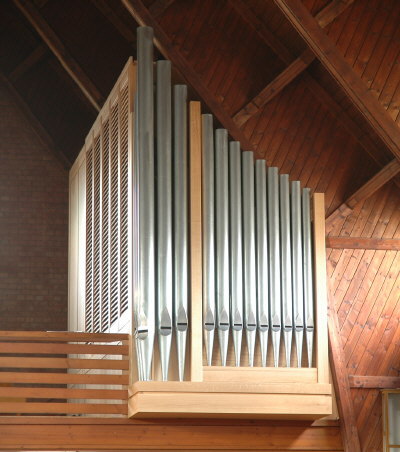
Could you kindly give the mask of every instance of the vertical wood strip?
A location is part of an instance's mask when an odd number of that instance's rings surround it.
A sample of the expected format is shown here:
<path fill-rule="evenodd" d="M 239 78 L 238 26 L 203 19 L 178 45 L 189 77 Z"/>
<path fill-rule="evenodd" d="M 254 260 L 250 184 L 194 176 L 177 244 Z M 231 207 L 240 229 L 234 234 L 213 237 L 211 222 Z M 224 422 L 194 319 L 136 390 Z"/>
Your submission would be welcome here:
<path fill-rule="evenodd" d="M 135 143 L 134 139 L 135 127 L 135 104 L 136 84 L 137 68 L 136 63 L 129 64 L 127 71 L 128 79 L 128 298 L 128 304 L 131 308 L 130 318 L 131 318 L 130 326 L 129 353 L 129 364 L 130 370 L 129 374 L 130 380 L 130 385 L 139 379 L 137 364 L 135 336 L 134 325 L 135 327 L 133 304 L 134 300 L 133 292 L 134 294 L 134 255 L 137 251 L 134 247 L 134 222 L 135 208 L 134 204 L 135 200 L 135 183 L 134 176 L 135 172 L 134 161 Z M 111 231 L 111 223 L 109 227 Z"/>
<path fill-rule="evenodd" d="M 328 334 L 327 327 L 328 323 L 327 314 L 327 298 L 326 293 L 327 289 L 326 274 L 326 260 L 325 237 L 325 218 L 324 193 L 314 193 L 313 198 L 313 235 L 315 286 L 316 331 L 316 364 L 318 371 L 318 383 L 329 383 L 328 348 Z"/>
<path fill-rule="evenodd" d="M 190 357 L 191 375 L 191 381 L 203 381 L 202 358 L 202 210 L 201 187 L 202 180 L 201 171 L 201 111 L 200 102 L 190 102 L 189 109 L 190 107 L 190 242 L 191 264 L 190 268 L 191 288 L 191 353 Z"/>

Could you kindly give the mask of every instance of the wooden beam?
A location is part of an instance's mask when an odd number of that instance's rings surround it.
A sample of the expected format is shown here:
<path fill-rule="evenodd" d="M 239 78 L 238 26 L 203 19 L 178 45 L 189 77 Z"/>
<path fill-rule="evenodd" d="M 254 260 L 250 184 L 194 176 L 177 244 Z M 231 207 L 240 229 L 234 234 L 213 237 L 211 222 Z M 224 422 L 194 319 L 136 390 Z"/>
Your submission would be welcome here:
<path fill-rule="evenodd" d="M 377 158 L 377 145 L 365 133 L 352 118 L 319 83 L 309 72 L 305 72 L 303 76 L 311 93 L 321 102 L 324 103 L 337 118 L 345 129 L 354 137 L 377 164 L 380 168 L 384 163 Z M 294 57 L 288 49 L 272 34 L 261 20 L 250 8 L 243 0 L 231 0 L 231 4 L 258 34 L 263 41 L 271 48 L 284 63 L 288 65 L 293 61 Z M 400 187 L 400 182 L 397 183 Z"/>
<path fill-rule="evenodd" d="M 234 8 L 249 25 L 258 35 L 273 51 L 287 66 L 293 61 L 295 57 L 286 47 L 265 25 L 261 18 L 253 12 L 247 1 L 243 0 L 229 0 L 229 5 Z"/>
<path fill-rule="evenodd" d="M 355 237 L 345 237 L 337 236 L 339 237 L 328 236 L 326 239 L 326 247 L 336 249 L 355 249 L 378 250 L 387 250 L 400 251 L 400 239 L 390 238 L 377 238 Z"/>
<path fill-rule="evenodd" d="M 334 44 L 331 40 L 322 30 L 306 8 L 299 0 L 274 0 L 276 4 L 310 48 L 316 56 L 353 103 L 376 133 L 383 141 L 396 158 L 400 160 L 400 131 L 398 127 L 381 105 L 377 99 L 370 93 L 363 82 L 339 52 Z"/>
<path fill-rule="evenodd" d="M 353 375 L 349 375 L 349 380 L 351 388 L 379 389 L 396 389 L 400 388 L 400 377 L 388 376 L 371 376 Z"/>
<path fill-rule="evenodd" d="M 155 0 L 151 5 L 149 8 L 149 11 L 152 16 L 156 18 L 161 17 L 166 10 L 167 8 L 173 4 L 175 0 Z"/>
<path fill-rule="evenodd" d="M 133 17 L 142 26 L 149 26 L 153 28 L 154 32 L 156 46 L 165 57 L 169 59 L 185 79 L 197 93 L 201 99 L 205 102 L 221 124 L 226 128 L 234 139 L 241 142 L 241 146 L 243 150 L 254 150 L 253 146 L 245 135 L 211 92 L 197 73 L 180 52 L 177 51 L 171 40 L 145 6 L 141 0 L 122 0 L 122 2 Z"/>
<path fill-rule="evenodd" d="M 236 123 L 241 126 L 251 117 L 257 113 L 310 65 L 315 58 L 314 54 L 307 48 L 299 57 L 290 63 L 288 67 L 271 82 L 254 98 L 236 114 L 234 118 Z M 354 0 L 334 0 L 317 14 L 316 19 L 321 27 L 325 27 L 330 23 L 348 7 Z M 253 22 L 261 21 L 250 11 L 248 6 L 239 0 L 238 4 L 232 1 L 232 5 L 239 12 L 246 21 Z M 282 60 L 288 60 L 292 58 L 282 49 L 282 44 L 278 47 L 269 34 L 266 34 L 266 43 L 271 42 L 270 48 L 275 49 L 277 54 L 283 56 Z M 265 33 L 266 28 L 262 27 Z"/>
<path fill-rule="evenodd" d="M 329 288 L 328 291 L 328 317 L 329 353 L 332 374 L 340 420 L 340 425 L 342 437 L 344 452 L 361 452 L 361 449 L 353 406 L 350 390 L 350 386 L 348 376 L 346 365 L 344 359 L 344 352 L 339 330 L 339 325 L 334 301 Z"/>
<path fill-rule="evenodd" d="M 47 46 L 44 44 L 40 44 L 23 60 L 7 75 L 10 81 L 14 82 L 24 74 L 34 65 L 43 58 L 46 54 L 48 50 Z"/>
<path fill-rule="evenodd" d="M 0 72 L 0 82 L 4 83 L 14 99 L 15 103 L 25 117 L 32 130 L 48 153 L 56 157 L 57 161 L 59 161 L 64 169 L 69 169 L 71 166 L 71 162 L 63 152 L 61 152 L 54 142 L 52 138 L 40 122 L 33 113 L 30 108 L 9 80 Z"/>
<path fill-rule="evenodd" d="M 373 177 L 369 180 L 354 193 L 326 219 L 327 229 L 331 229 L 337 221 L 341 221 L 351 214 L 355 206 L 369 197 L 394 177 L 400 173 L 400 163 L 396 158 L 384 167 Z"/>
<path fill-rule="evenodd" d="M 92 3 L 115 28 L 126 41 L 130 44 L 136 44 L 136 33 L 135 29 L 131 28 L 120 16 L 111 5 L 108 0 L 91 0 Z"/>
<path fill-rule="evenodd" d="M 255 97 L 234 116 L 234 120 L 238 126 L 241 126 L 249 120 L 253 116 L 259 112 L 263 107 L 275 97 L 303 71 L 314 59 L 312 52 L 304 52 L 301 57 L 300 57 L 295 60 L 271 82 Z"/>
<path fill-rule="evenodd" d="M 63 450 L 116 451 L 175 450 L 196 450 L 200 451 L 221 450 L 241 451 L 292 450 L 313 450 L 317 443 L 320 450 L 341 451 L 340 438 L 335 427 L 310 427 L 310 423 L 291 423 L 280 426 L 258 420 L 246 421 L 230 420 L 226 421 L 217 419 L 210 421 L 183 419 L 176 422 L 167 420 L 155 421 L 136 421 L 125 419 L 64 418 L 58 419 L 48 416 L 44 420 L 27 416 L 14 416 L 14 418 L 0 416 L 0 433 L 2 450 Z"/>
<path fill-rule="evenodd" d="M 104 101 L 103 97 L 96 87 L 73 57 L 69 53 L 57 35 L 41 15 L 39 10 L 35 7 L 33 3 L 27 0 L 13 0 L 16 5 L 57 58 L 67 72 L 79 87 L 96 110 L 99 111 Z"/>
<path fill-rule="evenodd" d="M 353 0 L 333 0 L 314 17 L 321 28 L 324 28 L 332 22 L 346 9 L 355 1 Z"/>

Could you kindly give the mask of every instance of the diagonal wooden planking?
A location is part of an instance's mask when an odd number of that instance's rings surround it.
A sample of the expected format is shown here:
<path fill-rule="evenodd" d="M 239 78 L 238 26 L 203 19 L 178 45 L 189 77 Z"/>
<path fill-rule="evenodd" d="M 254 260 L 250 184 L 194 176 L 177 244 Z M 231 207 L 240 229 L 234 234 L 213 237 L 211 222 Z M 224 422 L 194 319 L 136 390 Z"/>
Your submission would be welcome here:
<path fill-rule="evenodd" d="M 382 140 L 397 159 L 400 160 L 400 130 L 380 104 L 378 100 L 369 92 L 360 78 L 353 70 L 336 48 L 334 44 L 318 25 L 316 21 L 302 3 L 298 0 L 274 0 L 276 4 L 297 31 L 302 37 L 323 65 L 343 90 L 354 105 L 360 112 L 375 132 Z"/>
<path fill-rule="evenodd" d="M 271 82 L 253 99 L 235 115 L 234 120 L 238 125 L 242 125 L 251 117 L 256 114 L 270 101 L 277 95 L 290 83 L 308 67 L 315 58 L 314 54 L 307 48 L 300 56 L 290 63 L 286 69 Z M 334 0 L 317 14 L 316 19 L 318 23 L 321 27 L 325 27 L 329 24 L 349 6 L 353 3 L 354 0 Z M 232 1 L 232 4 L 237 10 L 247 21 L 251 20 L 253 14 L 243 2 L 239 1 L 238 3 Z M 282 55 L 282 59 L 289 59 L 285 52 L 282 54 L 282 49 L 275 45 L 269 34 L 266 38 L 273 43 L 271 47 L 277 50 L 278 55 Z"/>
<path fill-rule="evenodd" d="M 27 0 L 14 0 L 14 3 L 19 9 L 48 46 L 60 62 L 63 67 L 79 87 L 95 109 L 99 112 L 104 100 L 102 95 L 77 62 L 69 53 L 57 35 L 41 15 L 39 10 L 35 7 L 33 3 Z"/>
<path fill-rule="evenodd" d="M 164 31 L 156 19 L 145 6 L 141 0 L 122 0 L 122 2 L 134 19 L 142 26 L 149 26 L 154 29 L 155 43 L 157 47 L 165 57 L 169 59 L 181 74 L 208 106 L 220 122 L 229 132 L 235 140 L 240 141 L 243 150 L 254 150 L 253 146 L 243 132 L 237 125 L 221 104 L 210 91 L 206 85 L 186 59 L 181 53 L 176 50 L 171 40 Z"/>
<path fill-rule="evenodd" d="M 340 335 L 338 322 L 335 305 L 333 298 L 330 294 L 331 290 L 328 290 L 328 322 L 330 361 L 335 392 L 338 405 L 340 420 L 340 425 L 344 450 L 346 452 L 361 452 L 361 448 L 356 424 L 356 420 L 350 390 L 350 386 L 346 366 L 343 355 L 343 348 Z"/>

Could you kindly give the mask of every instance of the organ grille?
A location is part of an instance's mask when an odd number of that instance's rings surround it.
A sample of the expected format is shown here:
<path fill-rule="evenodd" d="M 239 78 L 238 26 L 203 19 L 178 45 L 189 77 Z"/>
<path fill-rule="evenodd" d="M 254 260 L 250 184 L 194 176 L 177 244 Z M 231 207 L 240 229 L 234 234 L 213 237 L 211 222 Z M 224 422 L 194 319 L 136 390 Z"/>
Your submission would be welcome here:
<path fill-rule="evenodd" d="M 93 188 L 93 151 L 92 147 L 88 147 L 86 154 L 86 235 L 87 233 L 86 242 L 86 279 L 85 302 L 85 331 L 92 331 L 93 325 L 93 306 L 92 302 L 93 292 L 92 288 L 93 280 L 93 226 L 92 222 L 93 216 L 92 196 Z"/>
<path fill-rule="evenodd" d="M 109 108 L 104 108 L 86 143 L 86 208 L 88 212 L 86 222 L 86 284 L 85 331 L 96 332 L 108 331 L 129 307 L 128 278 L 128 161 L 129 139 L 128 135 L 129 105 L 129 87 L 126 79 L 120 86 L 116 95 L 109 100 Z"/>

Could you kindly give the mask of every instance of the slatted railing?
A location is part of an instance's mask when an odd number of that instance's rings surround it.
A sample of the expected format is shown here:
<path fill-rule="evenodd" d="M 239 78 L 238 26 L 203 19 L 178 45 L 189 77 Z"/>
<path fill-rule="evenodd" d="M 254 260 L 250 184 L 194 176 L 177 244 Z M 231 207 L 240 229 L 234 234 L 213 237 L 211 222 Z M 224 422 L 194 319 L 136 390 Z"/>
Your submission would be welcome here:
<path fill-rule="evenodd" d="M 0 415 L 71 415 L 126 416 L 129 376 L 129 334 L 82 333 L 68 332 L 26 332 L 0 331 Z"/>

